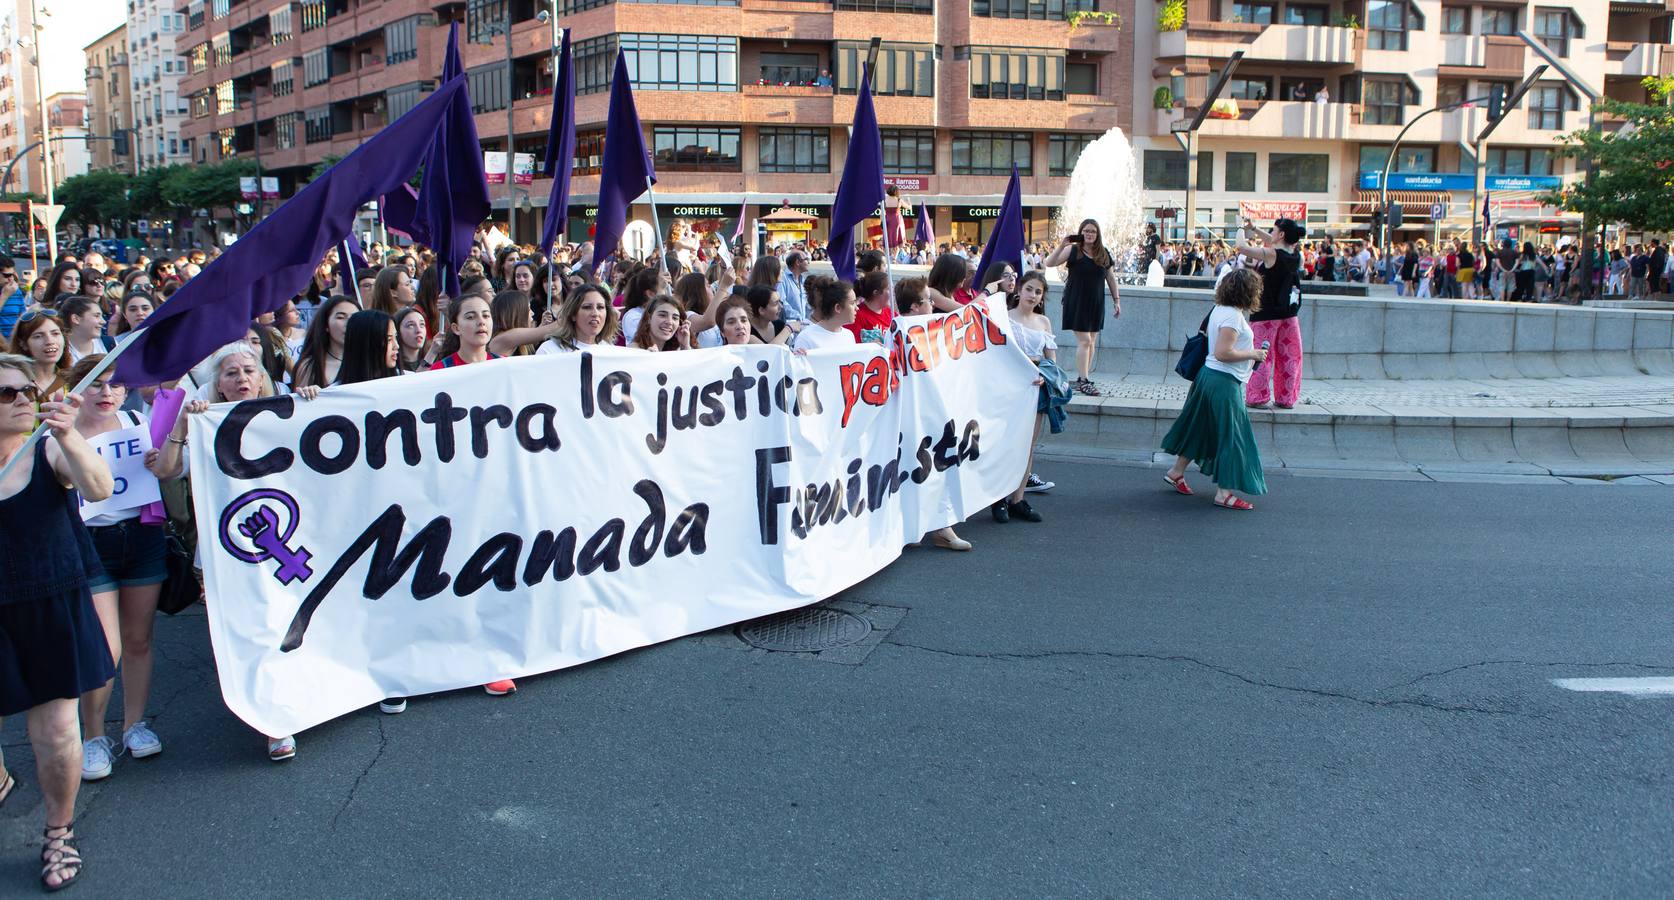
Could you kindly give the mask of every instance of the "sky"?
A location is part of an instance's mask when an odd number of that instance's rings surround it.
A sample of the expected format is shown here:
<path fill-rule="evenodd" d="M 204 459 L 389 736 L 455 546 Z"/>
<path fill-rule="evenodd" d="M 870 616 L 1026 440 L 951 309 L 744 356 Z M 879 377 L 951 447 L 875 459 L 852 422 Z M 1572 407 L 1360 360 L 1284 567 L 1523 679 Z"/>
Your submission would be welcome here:
<path fill-rule="evenodd" d="M 126 3 L 122 0 L 36 0 L 40 9 L 51 14 L 42 16 L 42 40 L 45 52 L 41 55 L 43 87 L 47 95 L 67 91 L 82 92 L 86 90 L 85 71 L 86 65 L 85 46 L 124 22 L 126 17 Z"/>

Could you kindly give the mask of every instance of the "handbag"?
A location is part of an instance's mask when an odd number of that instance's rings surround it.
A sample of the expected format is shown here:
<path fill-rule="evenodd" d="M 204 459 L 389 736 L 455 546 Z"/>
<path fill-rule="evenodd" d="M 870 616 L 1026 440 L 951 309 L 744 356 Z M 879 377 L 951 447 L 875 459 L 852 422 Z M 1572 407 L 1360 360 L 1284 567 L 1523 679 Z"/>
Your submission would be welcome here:
<path fill-rule="evenodd" d="M 166 526 L 165 542 L 166 546 L 165 564 L 166 576 L 158 601 L 158 609 L 165 614 L 174 615 L 187 609 L 199 601 L 201 593 L 197 575 L 193 565 L 193 554 L 186 541 L 182 539 L 178 525 L 172 521 Z"/>
<path fill-rule="evenodd" d="M 1210 315 L 1205 315 L 1198 331 L 1187 339 L 1182 349 L 1180 357 L 1175 367 L 1175 372 L 1186 381 L 1194 381 L 1206 362 L 1208 351 L 1208 343 L 1206 331 Z"/>

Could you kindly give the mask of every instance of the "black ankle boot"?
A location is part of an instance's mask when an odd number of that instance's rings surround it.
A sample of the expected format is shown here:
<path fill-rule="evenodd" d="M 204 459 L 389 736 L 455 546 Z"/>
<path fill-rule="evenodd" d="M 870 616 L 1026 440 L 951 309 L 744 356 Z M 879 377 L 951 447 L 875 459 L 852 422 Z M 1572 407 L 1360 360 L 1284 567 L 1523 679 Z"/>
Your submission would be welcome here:
<path fill-rule="evenodd" d="M 1043 517 L 1025 500 L 1014 502 L 1008 502 L 1008 517 L 1015 517 L 1029 522 L 1038 523 L 1043 522 Z"/>

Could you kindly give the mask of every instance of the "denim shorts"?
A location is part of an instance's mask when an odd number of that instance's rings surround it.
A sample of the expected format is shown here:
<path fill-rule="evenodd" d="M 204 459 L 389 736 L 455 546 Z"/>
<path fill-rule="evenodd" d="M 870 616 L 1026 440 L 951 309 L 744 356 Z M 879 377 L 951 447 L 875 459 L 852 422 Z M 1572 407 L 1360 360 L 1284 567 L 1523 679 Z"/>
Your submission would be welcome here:
<path fill-rule="evenodd" d="M 98 593 L 118 588 L 162 584 L 166 579 L 166 542 L 164 529 L 159 525 L 144 525 L 137 517 L 114 525 L 95 527 L 88 529 L 106 574 L 104 579 L 90 585 L 90 592 Z"/>

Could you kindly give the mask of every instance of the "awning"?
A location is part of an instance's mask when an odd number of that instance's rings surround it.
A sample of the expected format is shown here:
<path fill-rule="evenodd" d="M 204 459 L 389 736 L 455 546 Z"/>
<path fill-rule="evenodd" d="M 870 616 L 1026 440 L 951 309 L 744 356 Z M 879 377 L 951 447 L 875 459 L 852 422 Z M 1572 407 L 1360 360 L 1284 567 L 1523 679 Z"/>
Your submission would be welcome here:
<path fill-rule="evenodd" d="M 1386 195 L 1390 201 L 1402 204 L 1404 218 L 1429 218 L 1432 204 L 1437 203 L 1448 204 L 1453 200 L 1449 192 L 1402 190 L 1389 190 Z M 1372 215 L 1381 195 L 1379 190 L 1357 189 L 1356 200 L 1351 209 L 1351 215 Z"/>

